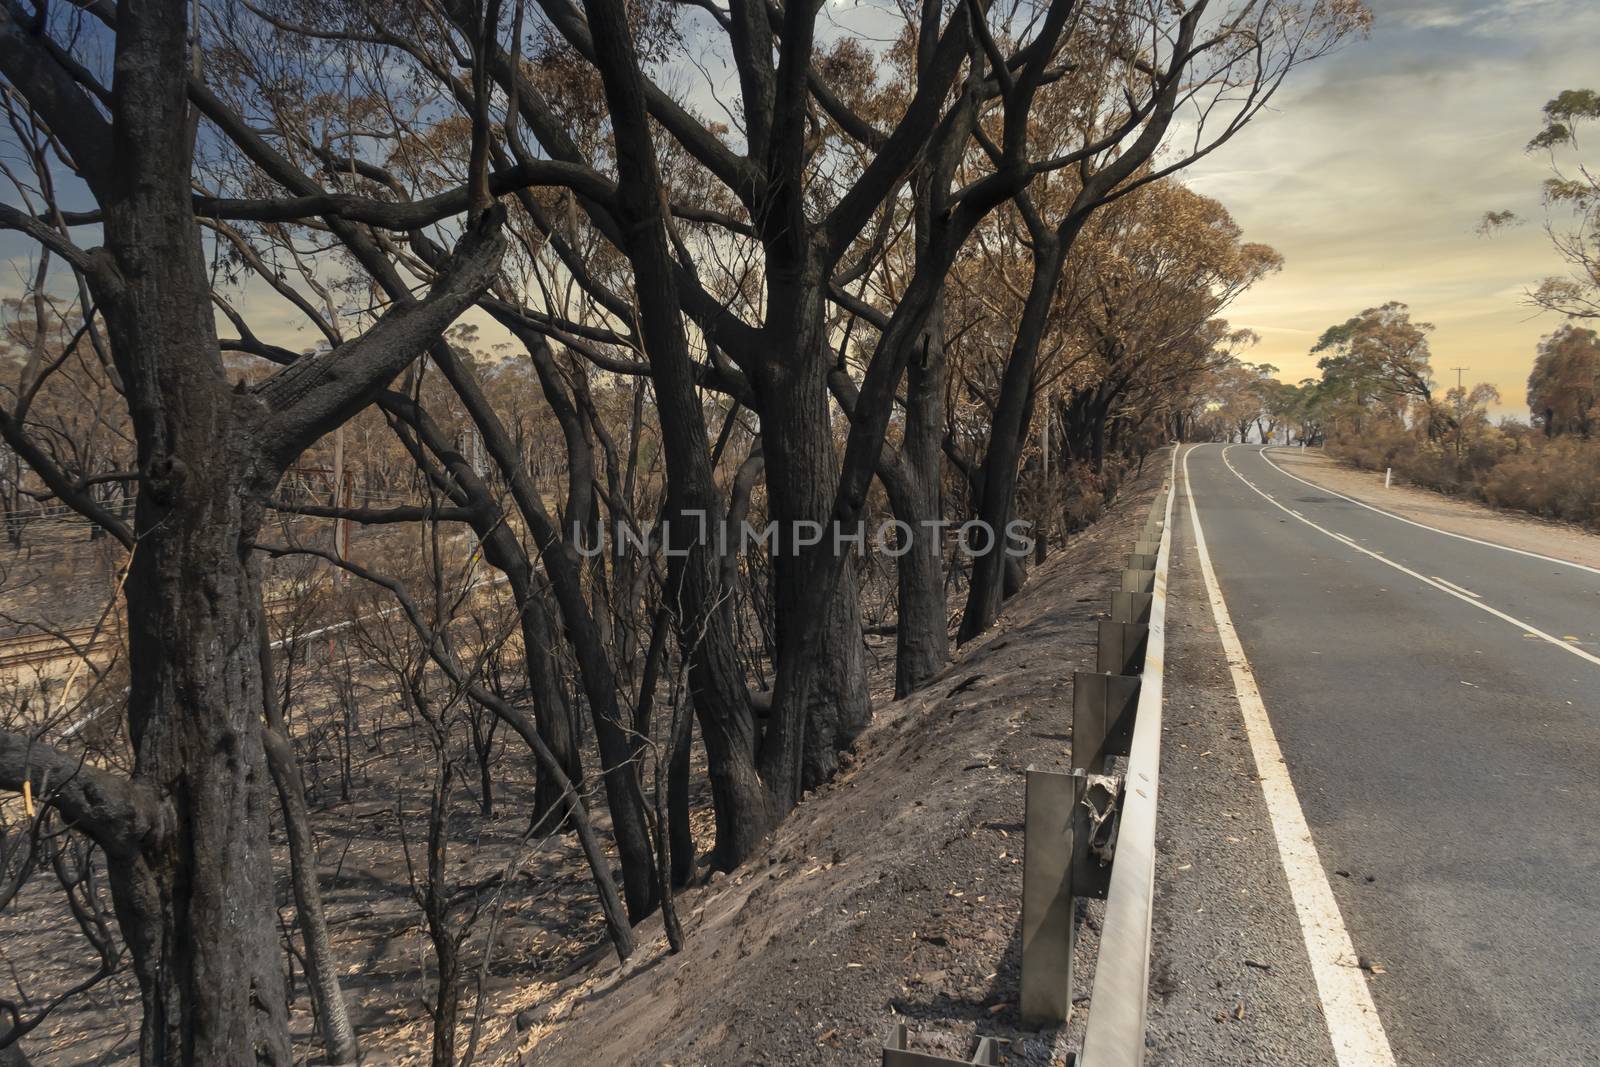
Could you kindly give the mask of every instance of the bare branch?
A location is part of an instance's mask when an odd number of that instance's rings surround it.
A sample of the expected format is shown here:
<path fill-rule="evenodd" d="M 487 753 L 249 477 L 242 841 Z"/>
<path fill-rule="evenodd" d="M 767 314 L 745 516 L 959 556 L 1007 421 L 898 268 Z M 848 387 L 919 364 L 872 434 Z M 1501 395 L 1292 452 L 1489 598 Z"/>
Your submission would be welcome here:
<path fill-rule="evenodd" d="M 164 811 L 153 789 L 121 775 L 87 765 L 82 757 L 68 754 L 24 734 L 0 730 L 0 788 L 20 792 L 26 787 L 38 801 L 54 804 L 79 829 L 88 834 L 111 855 L 123 858 L 134 853 L 153 835 L 161 831 Z"/>

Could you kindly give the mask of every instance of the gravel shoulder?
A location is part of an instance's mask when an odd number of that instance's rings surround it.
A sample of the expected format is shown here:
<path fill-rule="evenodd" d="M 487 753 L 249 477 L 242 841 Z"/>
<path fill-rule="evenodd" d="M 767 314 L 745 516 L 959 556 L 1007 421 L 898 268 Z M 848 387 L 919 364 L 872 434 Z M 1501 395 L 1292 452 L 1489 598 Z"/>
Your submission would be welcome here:
<path fill-rule="evenodd" d="M 1150 1000 L 1147 1028 L 1148 1065 L 1330 1065 L 1335 1062 L 1320 1003 L 1220 639 L 1216 631 L 1187 513 L 1186 497 L 1180 492 L 1175 505 L 1167 622 L 1167 661 Z"/>
<path fill-rule="evenodd" d="M 1480 503 L 1397 482 L 1386 490 L 1382 475 L 1345 466 L 1317 449 L 1269 448 L 1270 459 L 1289 474 L 1370 505 L 1435 528 L 1593 567 L 1600 567 L 1600 536 L 1578 527 L 1515 512 L 1497 510 Z"/>

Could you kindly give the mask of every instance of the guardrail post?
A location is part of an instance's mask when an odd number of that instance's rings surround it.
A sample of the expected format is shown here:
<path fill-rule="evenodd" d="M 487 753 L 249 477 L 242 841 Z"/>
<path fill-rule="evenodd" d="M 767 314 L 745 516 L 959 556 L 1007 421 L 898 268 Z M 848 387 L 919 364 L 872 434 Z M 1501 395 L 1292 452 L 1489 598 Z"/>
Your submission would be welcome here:
<path fill-rule="evenodd" d="M 1101 674 L 1120 675 L 1136 675 L 1142 670 L 1148 636 L 1148 626 L 1141 624 L 1120 623 L 1101 619 L 1098 628 L 1096 671 Z"/>
<path fill-rule="evenodd" d="M 1166 598 L 1155 595 L 1158 562 L 1165 562 L 1162 550 L 1171 489 L 1159 491 L 1112 605 L 1111 618 L 1098 622 L 1097 673 L 1075 672 L 1070 773 L 1028 767 L 1026 789 L 1020 1016 L 1027 1025 L 1061 1025 L 1072 1011 L 1074 955 L 1080 901 L 1092 897 L 1108 900 L 1111 881 L 1128 882 L 1127 863 L 1109 858 L 1122 826 L 1122 810 L 1130 795 L 1121 780 L 1103 776 L 1109 755 L 1130 756 L 1128 772 L 1141 783 L 1134 823 L 1141 836 L 1133 843 L 1134 861 L 1148 864 L 1154 838 L 1154 765 L 1159 753 L 1161 666 Z M 1105 949 L 1110 933 L 1103 934 L 1100 965 L 1107 970 L 1134 965 L 1148 978 L 1148 879 L 1145 898 L 1136 901 L 1126 887 L 1108 905 L 1108 917 L 1124 911 L 1141 905 L 1146 945 L 1141 959 L 1107 961 Z M 893 1059 L 886 1047 L 885 1067 L 907 1067 L 955 1061 L 932 1059 Z M 1136 724 L 1142 694 L 1153 707 L 1153 714 Z M 1147 691 L 1141 676 L 1150 655 L 1153 672 Z M 1136 1035 L 1135 1064 L 1143 1052 L 1142 1024 Z M 1139 988 L 1138 1020 L 1142 1023 L 1144 988 Z M 905 1049 L 904 1027 L 897 1030 L 898 1049 Z M 1096 1017 L 1107 1013 L 1104 1004 L 1087 1025 L 1097 1028 Z M 1131 755 L 1137 733 L 1139 753 Z M 1103 983 L 1097 971 L 1096 991 Z"/>
<path fill-rule="evenodd" d="M 1121 592 L 1153 593 L 1155 573 L 1150 570 L 1135 570 L 1129 569 L 1122 572 Z"/>
<path fill-rule="evenodd" d="M 908 1050 L 909 1032 L 905 1023 L 895 1023 L 882 1050 L 882 1067 L 941 1067 L 945 1065 L 962 1065 L 966 1067 L 998 1067 L 998 1046 L 993 1038 L 981 1037 L 972 1058 L 963 1060 L 953 1059 L 933 1054 Z"/>
<path fill-rule="evenodd" d="M 1126 755 L 1140 690 L 1140 677 L 1084 672 L 1074 672 L 1074 685 L 1071 763 L 1074 770 L 1082 769 L 1090 773 L 1103 773 L 1107 755 Z"/>
<path fill-rule="evenodd" d="M 1084 846 L 1075 830 L 1080 823 L 1083 776 L 1029 767 L 1026 774 L 1021 992 L 1019 1013 L 1024 1024 L 1061 1024 L 1070 1014 L 1076 931 L 1076 908 L 1073 880 L 1075 852 Z"/>
<path fill-rule="evenodd" d="M 1111 620 L 1115 622 L 1146 624 L 1149 620 L 1153 601 L 1152 593 L 1118 592 L 1113 594 Z"/>

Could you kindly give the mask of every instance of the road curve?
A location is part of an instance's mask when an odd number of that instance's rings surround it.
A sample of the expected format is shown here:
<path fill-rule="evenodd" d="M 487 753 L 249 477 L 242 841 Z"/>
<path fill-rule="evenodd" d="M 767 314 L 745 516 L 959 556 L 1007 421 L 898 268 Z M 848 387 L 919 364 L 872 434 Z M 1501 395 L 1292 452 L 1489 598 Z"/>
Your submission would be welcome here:
<path fill-rule="evenodd" d="M 1505 551 L 1403 522 L 1291 478 L 1254 446 L 1204 445 L 1188 450 L 1177 513 L 1187 525 L 1192 496 L 1220 588 L 1257 683 L 1321 862 L 1356 953 L 1375 969 L 1369 988 L 1396 1061 L 1402 1064 L 1600 1064 L 1600 576 L 1591 569 Z"/>

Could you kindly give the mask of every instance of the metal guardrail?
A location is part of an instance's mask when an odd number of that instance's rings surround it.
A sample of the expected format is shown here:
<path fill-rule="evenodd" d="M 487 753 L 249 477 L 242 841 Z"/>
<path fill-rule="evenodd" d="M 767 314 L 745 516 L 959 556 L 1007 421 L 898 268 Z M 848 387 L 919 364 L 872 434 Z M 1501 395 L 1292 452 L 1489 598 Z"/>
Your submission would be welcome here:
<path fill-rule="evenodd" d="M 1106 899 L 1083 1047 L 1077 1067 L 1137 1067 L 1143 1062 L 1149 970 L 1164 661 L 1164 634 L 1173 488 L 1172 478 L 1158 495 L 1113 599 L 1111 617 L 1099 623 L 1096 671 L 1075 673 L 1070 773 L 1028 768 L 1026 782 L 1021 1016 L 1026 1023 L 1059 1024 L 1068 1020 L 1073 1004 L 1076 935 L 1087 899 Z"/>

